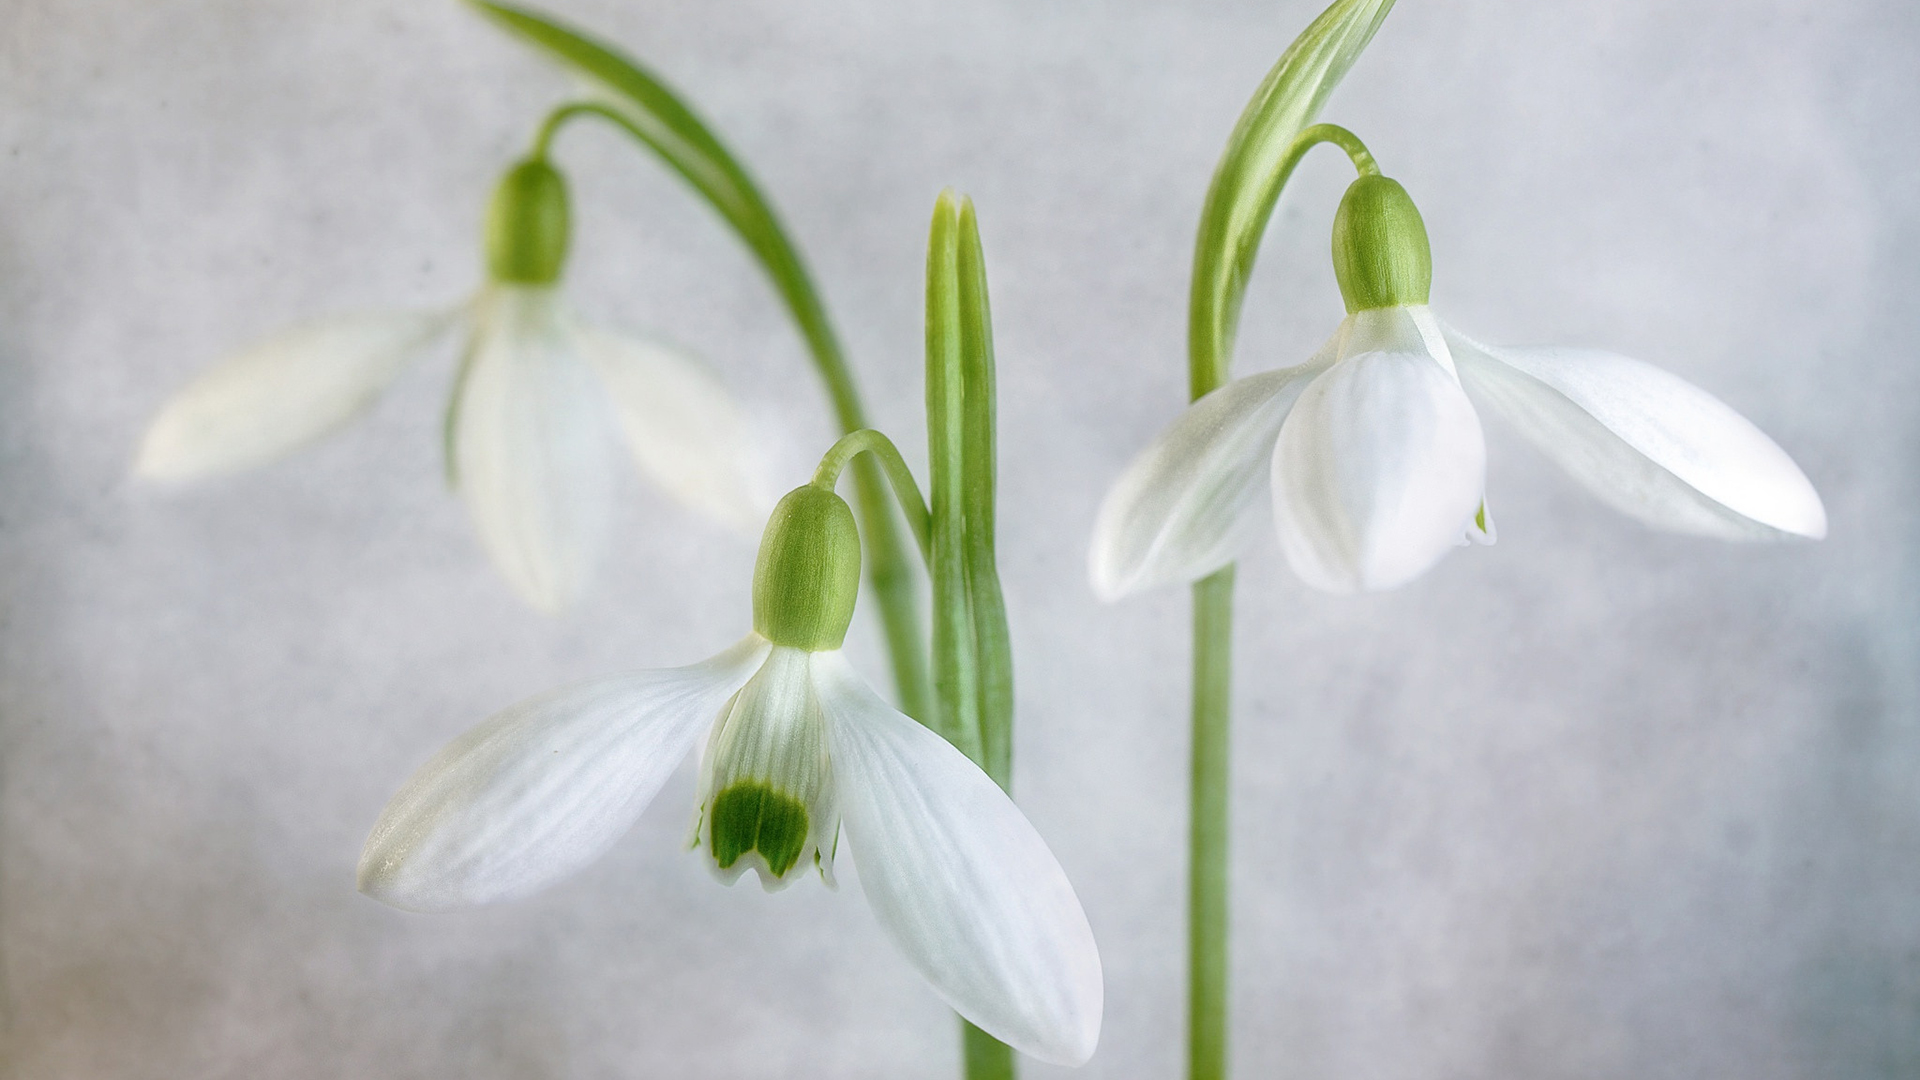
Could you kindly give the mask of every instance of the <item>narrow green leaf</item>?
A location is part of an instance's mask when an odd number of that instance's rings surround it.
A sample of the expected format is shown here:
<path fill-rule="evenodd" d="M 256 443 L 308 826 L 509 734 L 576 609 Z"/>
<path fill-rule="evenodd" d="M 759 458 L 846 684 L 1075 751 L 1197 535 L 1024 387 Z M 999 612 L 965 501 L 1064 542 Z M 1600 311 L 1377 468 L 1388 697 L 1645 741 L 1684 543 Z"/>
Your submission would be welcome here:
<path fill-rule="evenodd" d="M 1296 160 L 1287 154 L 1295 139 L 1313 121 L 1340 80 L 1358 58 L 1390 10 L 1394 0 L 1335 0 L 1287 49 L 1243 111 L 1218 164 L 1203 209 L 1197 240 L 1190 300 L 1189 340 L 1191 397 L 1196 399 L 1227 381 L 1241 303 L 1269 217 Z"/>
<path fill-rule="evenodd" d="M 963 198 L 958 222 L 957 267 L 963 337 L 962 362 L 962 469 L 965 524 L 965 569 L 975 650 L 977 698 L 983 755 L 980 764 L 1004 790 L 1010 788 L 1013 698 L 1012 662 L 1005 607 L 995 559 L 996 425 L 995 364 L 985 262 L 973 204 Z"/>
<path fill-rule="evenodd" d="M 970 201 L 948 189 L 938 197 L 930 230 L 927 272 L 927 396 L 931 490 L 934 672 L 940 731 L 1005 790 L 1010 786 L 1013 696 L 1010 642 L 994 554 L 995 446 L 995 373 L 987 279 L 975 212 Z M 962 1022 L 966 1080 L 1012 1080 L 1016 1070 L 1012 1051 L 985 1033 Z"/>
<path fill-rule="evenodd" d="M 938 731 L 977 764 L 983 762 L 984 748 L 979 720 L 978 669 L 972 614 L 972 597 L 967 578 L 967 478 L 966 474 L 965 371 L 968 331 L 959 263 L 961 199 L 949 189 L 939 195 L 930 227 L 926 277 L 926 395 L 929 448 L 933 665 Z"/>

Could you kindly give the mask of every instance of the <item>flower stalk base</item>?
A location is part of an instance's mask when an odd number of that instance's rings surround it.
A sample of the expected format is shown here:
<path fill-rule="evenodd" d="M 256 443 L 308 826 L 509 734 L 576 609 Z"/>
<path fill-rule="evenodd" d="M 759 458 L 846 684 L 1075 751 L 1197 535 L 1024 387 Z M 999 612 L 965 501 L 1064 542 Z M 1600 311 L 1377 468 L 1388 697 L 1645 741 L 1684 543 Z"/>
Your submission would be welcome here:
<path fill-rule="evenodd" d="M 1230 565 L 1193 585 L 1193 672 L 1189 903 L 1189 1077 L 1193 1080 L 1223 1080 L 1227 1073 L 1229 958 L 1229 814 L 1232 598 L 1235 569 Z"/>

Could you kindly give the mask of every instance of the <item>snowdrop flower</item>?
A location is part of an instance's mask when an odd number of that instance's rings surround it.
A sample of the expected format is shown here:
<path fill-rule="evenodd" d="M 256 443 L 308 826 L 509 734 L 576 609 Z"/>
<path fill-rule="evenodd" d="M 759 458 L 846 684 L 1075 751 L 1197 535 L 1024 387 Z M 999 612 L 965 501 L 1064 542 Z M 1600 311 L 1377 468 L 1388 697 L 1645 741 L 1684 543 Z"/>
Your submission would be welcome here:
<path fill-rule="evenodd" d="M 1428 238 L 1417 209 L 1398 182 L 1373 173 L 1354 182 L 1340 204 L 1334 228 L 1333 261 L 1348 314 L 1330 341 L 1305 364 L 1237 379 L 1198 400 L 1130 465 L 1105 498 L 1095 528 L 1089 568 L 1096 593 L 1109 600 L 1157 585 L 1197 580 L 1233 561 L 1257 525 L 1260 488 L 1270 487 L 1273 522 L 1291 569 L 1309 585 L 1337 593 L 1394 588 L 1418 576 L 1467 539 L 1491 544 L 1495 536 L 1484 498 L 1485 449 L 1480 424 L 1463 384 L 1512 421 L 1526 437 L 1607 503 L 1656 527 L 1735 540 L 1823 536 L 1827 525 L 1820 498 L 1794 462 L 1750 422 L 1704 391 L 1642 361 L 1591 350 L 1502 348 L 1482 345 L 1440 322 L 1427 307 L 1431 270 Z"/>
<path fill-rule="evenodd" d="M 747 467 L 745 422 L 720 382 L 701 365 L 663 346 L 586 327 L 574 321 L 557 288 L 570 236 L 568 197 L 562 175 L 545 161 L 534 157 L 512 168 L 497 187 L 488 216 L 489 280 L 475 297 L 451 312 L 365 312 L 307 325 L 267 340 L 208 370 L 167 403 L 146 432 L 134 469 L 139 476 L 166 481 L 192 480 L 264 465 L 337 429 L 364 411 L 407 365 L 457 325 L 466 329 L 467 343 L 445 419 L 449 478 L 466 502 L 484 548 L 512 587 L 535 607 L 556 612 L 576 598 L 595 564 L 605 535 L 612 478 L 608 401 L 638 465 L 677 498 L 720 521 L 750 532 L 764 511 Z"/>
<path fill-rule="evenodd" d="M 550 692 L 509 708 L 455 741 L 417 771 L 386 807 L 368 839 L 357 873 L 361 892 L 402 909 L 441 911 L 525 896 L 593 862 L 629 828 L 705 730 L 693 842 L 713 872 L 730 884 L 750 867 L 770 892 L 815 868 L 830 886 L 837 838 L 843 824 L 870 904 L 888 935 L 941 996 L 964 1018 L 1024 1053 L 1053 1063 L 1082 1064 L 1095 1049 L 1102 1011 L 1101 968 L 1092 935 L 1073 889 L 1040 836 L 996 784 L 943 738 L 883 703 L 840 655 L 859 583 L 859 541 L 851 509 L 829 489 L 809 485 L 783 498 L 767 527 L 754 576 L 754 632 L 720 655 L 688 667 L 604 679 Z"/>

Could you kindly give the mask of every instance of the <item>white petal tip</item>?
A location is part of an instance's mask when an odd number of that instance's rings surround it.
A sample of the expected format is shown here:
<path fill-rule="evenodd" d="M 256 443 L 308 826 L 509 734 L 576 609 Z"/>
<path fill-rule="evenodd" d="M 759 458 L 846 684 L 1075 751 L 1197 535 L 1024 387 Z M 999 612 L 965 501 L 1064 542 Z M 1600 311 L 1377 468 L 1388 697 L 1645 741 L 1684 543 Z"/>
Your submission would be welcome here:
<path fill-rule="evenodd" d="M 804 875 L 796 866 L 784 878 L 775 876 L 758 851 L 741 856 L 731 867 L 722 868 L 711 858 L 704 859 L 712 876 L 721 884 L 730 887 L 737 885 L 741 878 L 751 869 L 763 891 L 769 894 L 783 891 Z"/>
<path fill-rule="evenodd" d="M 1112 570 L 1104 565 L 1096 556 L 1090 563 L 1088 582 L 1091 590 L 1097 599 L 1104 603 L 1110 604 L 1118 602 L 1132 591 Z"/>
<path fill-rule="evenodd" d="M 565 614 L 574 606 L 578 599 L 577 591 L 570 591 L 566 593 L 549 593 L 517 590 L 523 599 L 540 613 L 549 617 L 559 617 Z"/>
<path fill-rule="evenodd" d="M 396 909 L 419 913 L 439 913 L 485 904 L 488 898 L 459 898 L 422 887 L 422 882 L 409 880 L 403 860 L 386 850 L 371 839 L 356 870 L 356 889 L 369 898 Z"/>
<path fill-rule="evenodd" d="M 197 447 L 188 419 L 180 416 L 178 410 L 170 407 L 157 416 L 145 433 L 132 463 L 131 476 L 143 481 L 170 484 L 187 483 L 226 473 L 242 471 L 247 464 L 223 461 Z"/>
<path fill-rule="evenodd" d="M 1823 509 L 1817 518 L 1809 522 L 1807 526 L 1796 534 L 1806 539 L 1815 541 L 1824 539 L 1828 531 L 1828 522 Z"/>
<path fill-rule="evenodd" d="M 170 460 L 165 451 L 154 449 L 153 440 L 149 438 L 141 447 L 134 457 L 129 470 L 129 475 L 139 481 L 155 483 L 178 483 L 191 478 L 191 471 L 182 468 L 177 462 Z"/>
<path fill-rule="evenodd" d="M 1823 502 L 1809 480 L 1796 467 L 1792 482 L 1780 481 L 1780 487 L 1787 488 L 1776 497 L 1778 508 L 1765 523 L 1793 538 L 1814 541 L 1824 539 L 1828 530 L 1828 519 Z"/>
<path fill-rule="evenodd" d="M 1074 1016 L 1061 1019 L 1056 1027 L 1045 1038 L 1008 1041 L 1010 1045 L 1025 1055 L 1049 1064 L 1070 1067 L 1080 1067 L 1090 1060 L 1097 1048 L 1102 1024 L 1103 998 L 1100 987 L 1096 984 L 1090 1001 L 1082 1003 Z"/>

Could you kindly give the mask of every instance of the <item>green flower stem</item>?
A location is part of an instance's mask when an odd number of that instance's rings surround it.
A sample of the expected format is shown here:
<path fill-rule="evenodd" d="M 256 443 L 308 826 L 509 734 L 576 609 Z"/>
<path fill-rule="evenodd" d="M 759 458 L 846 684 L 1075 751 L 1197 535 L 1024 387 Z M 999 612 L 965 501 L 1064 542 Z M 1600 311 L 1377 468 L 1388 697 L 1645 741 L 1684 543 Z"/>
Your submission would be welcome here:
<path fill-rule="evenodd" d="M 895 522 L 886 507 L 886 480 L 873 460 L 855 462 L 855 501 L 864 534 L 869 583 L 880 609 L 896 690 L 903 712 L 919 719 L 928 715 L 927 674 L 912 577 Z M 859 394 L 824 308 L 799 257 L 781 234 L 775 250 L 782 256 L 774 263 L 763 262 L 799 328 L 826 386 L 839 425 L 847 435 L 869 429 Z M 588 116 L 608 121 L 650 147 L 648 132 L 620 111 L 594 102 L 577 102 L 557 107 L 540 126 L 530 155 L 544 159 L 559 128 L 574 118 Z"/>
<path fill-rule="evenodd" d="M 1223 296 L 1204 298 L 1198 292 L 1203 276 L 1196 267 L 1195 290 L 1190 309 L 1190 397 L 1195 400 L 1229 380 L 1233 340 L 1237 327 L 1240 301 L 1251 275 L 1255 253 L 1272 207 L 1307 151 L 1325 142 L 1342 148 L 1361 177 L 1381 175 L 1372 153 L 1352 131 L 1338 125 L 1322 122 L 1302 129 L 1288 144 L 1267 175 L 1265 211 L 1258 218 L 1258 229 L 1251 234 L 1252 245 L 1234 251 L 1231 282 Z"/>
<path fill-rule="evenodd" d="M 929 233 L 926 289 L 926 377 L 932 528 L 933 638 L 938 730 L 1005 790 L 1010 789 L 1013 697 L 1010 639 L 994 555 L 995 446 L 994 363 L 986 275 L 976 216 L 970 200 L 946 190 L 937 200 Z M 962 1043 L 966 1080 L 1013 1080 L 1017 1069 L 1013 1050 L 962 1020 Z"/>
<path fill-rule="evenodd" d="M 897 448 L 883 433 L 870 428 L 855 431 L 841 437 L 824 455 L 812 480 L 813 485 L 832 490 L 846 465 L 862 454 L 871 455 L 884 473 L 892 488 L 896 502 L 909 524 L 925 562 L 931 568 L 931 527 L 929 511 L 916 481 Z"/>
<path fill-rule="evenodd" d="M 960 201 L 957 266 L 967 347 L 961 353 L 963 379 L 961 461 L 966 577 L 975 641 L 976 682 L 979 688 L 982 768 L 1008 793 L 1011 787 L 1013 704 L 1012 654 L 1003 594 L 997 571 L 995 540 L 997 390 L 985 264 L 974 207 L 964 196 Z"/>
<path fill-rule="evenodd" d="M 474 8 L 502 28 L 595 84 L 609 95 L 609 102 L 564 106 L 544 123 L 535 148 L 544 152 L 559 127 L 574 115 L 596 115 L 611 120 L 659 156 L 720 214 L 757 258 L 796 323 L 826 388 L 842 433 L 869 427 L 860 398 L 820 296 L 782 223 L 743 166 L 675 92 L 642 65 L 608 45 L 537 12 L 491 0 L 469 0 Z M 865 542 L 867 574 L 883 622 L 898 700 L 904 713 L 925 718 L 930 705 L 926 661 L 911 571 L 898 528 L 886 505 L 885 481 L 877 464 L 863 460 L 856 464 L 856 506 Z"/>
<path fill-rule="evenodd" d="M 528 156 L 535 160 L 544 160 L 549 156 L 552 144 L 560 130 L 569 122 L 582 116 L 593 116 L 619 126 L 642 143 L 648 143 L 647 135 L 640 127 L 617 110 L 598 102 L 581 101 L 564 104 L 551 111 L 537 130 Z"/>
<path fill-rule="evenodd" d="M 1323 143 L 1336 145 L 1347 154 L 1360 176 L 1377 176 L 1381 173 L 1372 154 L 1356 134 L 1341 126 L 1329 123 L 1319 123 L 1305 129 L 1294 139 L 1281 163 L 1279 173 L 1279 184 L 1282 188 L 1291 173 L 1310 148 Z"/>
<path fill-rule="evenodd" d="M 1312 123 L 1329 96 L 1365 48 L 1392 7 L 1394 0 L 1335 0 L 1289 46 L 1248 103 L 1227 142 L 1208 191 L 1197 233 L 1189 310 L 1190 396 L 1195 399 L 1226 382 L 1241 303 L 1267 223 L 1292 168 L 1288 163 L 1297 136 Z"/>
<path fill-rule="evenodd" d="M 1219 1080 L 1227 1075 L 1229 940 L 1229 815 L 1232 599 L 1235 569 L 1231 565 L 1193 584 L 1193 657 L 1189 904 L 1189 1076 L 1195 1080 Z"/>
<path fill-rule="evenodd" d="M 1378 171 L 1365 147 L 1346 129 L 1313 123 L 1330 94 L 1369 43 L 1395 0 L 1334 0 L 1285 51 L 1249 101 L 1228 140 L 1209 187 L 1197 232 L 1189 305 L 1188 352 L 1190 398 L 1196 400 L 1227 383 L 1241 305 L 1271 213 L 1285 185 L 1307 149 L 1323 140 L 1343 147 L 1363 175 Z M 1189 1080 L 1224 1080 L 1228 1069 L 1229 993 L 1229 795 L 1232 589 L 1234 570 L 1230 565 L 1194 585 L 1189 920 Z"/>
<path fill-rule="evenodd" d="M 1011 1048 L 965 1020 L 961 1020 L 964 1073 L 965 1080 L 1017 1080 L 1016 1055 Z"/>

